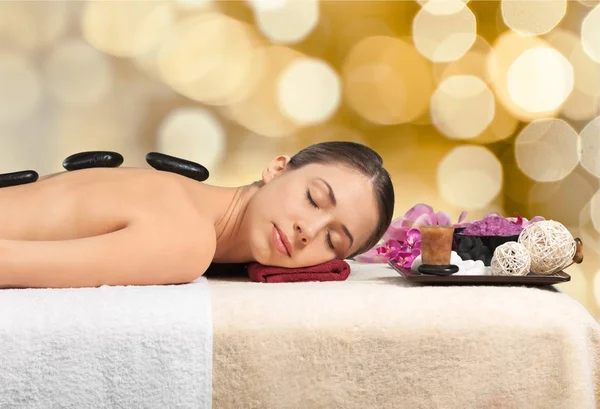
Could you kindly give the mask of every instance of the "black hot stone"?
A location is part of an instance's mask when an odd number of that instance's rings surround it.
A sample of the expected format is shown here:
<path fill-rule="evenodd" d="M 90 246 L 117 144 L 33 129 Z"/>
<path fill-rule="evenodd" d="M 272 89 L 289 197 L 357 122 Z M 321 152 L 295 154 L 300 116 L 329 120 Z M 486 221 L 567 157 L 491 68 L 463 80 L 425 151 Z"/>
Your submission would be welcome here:
<path fill-rule="evenodd" d="M 32 170 L 24 170 L 26 171 L 12 172 L 13 173 L 0 174 L 0 188 L 8 187 L 26 184 L 36 182 L 39 177 L 38 173 Z"/>
<path fill-rule="evenodd" d="M 146 155 L 146 162 L 155 169 L 179 174 L 186 177 L 202 182 L 208 179 L 209 175 L 208 169 L 197 163 L 180 158 L 156 152 L 151 152 Z"/>
<path fill-rule="evenodd" d="M 443 266 L 422 264 L 418 267 L 418 271 L 423 274 L 446 276 L 454 274 L 459 271 L 459 267 L 455 265 L 441 265 Z"/>
<path fill-rule="evenodd" d="M 74 154 L 66 158 L 63 162 L 63 167 L 68 171 L 72 171 L 91 168 L 115 168 L 120 166 L 124 161 L 123 156 L 116 152 L 106 151 L 88 151 Z"/>

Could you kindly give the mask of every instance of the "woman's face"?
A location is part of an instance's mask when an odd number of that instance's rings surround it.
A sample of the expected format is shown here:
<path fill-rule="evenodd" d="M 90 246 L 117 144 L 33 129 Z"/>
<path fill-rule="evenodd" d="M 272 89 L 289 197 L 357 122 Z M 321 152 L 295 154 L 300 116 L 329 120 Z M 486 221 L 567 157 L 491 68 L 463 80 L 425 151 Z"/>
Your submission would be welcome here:
<path fill-rule="evenodd" d="M 285 267 L 301 267 L 319 264 L 334 259 L 344 259 L 361 247 L 373 232 L 378 221 L 377 205 L 370 180 L 365 176 L 343 165 L 312 164 L 293 170 L 286 170 L 285 166 L 290 158 L 283 156 L 275 159 L 262 175 L 264 184 L 250 199 L 245 217 L 245 227 L 248 231 L 249 242 L 254 259 L 261 264 Z"/>

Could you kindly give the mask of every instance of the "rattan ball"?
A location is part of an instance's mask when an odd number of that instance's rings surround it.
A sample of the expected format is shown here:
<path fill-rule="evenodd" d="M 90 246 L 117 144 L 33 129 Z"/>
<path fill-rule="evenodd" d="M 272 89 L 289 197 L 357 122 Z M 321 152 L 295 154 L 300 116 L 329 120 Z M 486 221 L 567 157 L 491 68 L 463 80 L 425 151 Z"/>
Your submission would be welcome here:
<path fill-rule="evenodd" d="M 525 276 L 530 272 L 531 262 L 531 258 L 527 249 L 520 243 L 514 241 L 510 242 L 507 242 L 497 247 L 494 252 L 491 262 L 491 271 L 492 275 L 517 276 Z"/>
<path fill-rule="evenodd" d="M 557 273 L 570 264 L 576 252 L 576 242 L 574 238 L 567 228 L 559 222 L 552 220 L 544 220 L 532 224 L 526 227 L 521 233 L 518 240 L 529 252 L 531 259 L 531 272 L 538 274 L 553 274 Z"/>

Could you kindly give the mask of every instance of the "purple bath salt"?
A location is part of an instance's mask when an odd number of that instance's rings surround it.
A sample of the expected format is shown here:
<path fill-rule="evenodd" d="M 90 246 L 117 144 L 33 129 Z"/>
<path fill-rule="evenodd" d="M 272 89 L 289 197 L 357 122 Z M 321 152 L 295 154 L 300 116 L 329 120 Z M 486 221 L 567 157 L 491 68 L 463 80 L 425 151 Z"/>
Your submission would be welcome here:
<path fill-rule="evenodd" d="M 519 235 L 523 229 L 523 227 L 502 217 L 491 216 L 478 221 L 474 222 L 467 227 L 460 234 L 466 235 L 489 236 L 508 236 Z"/>

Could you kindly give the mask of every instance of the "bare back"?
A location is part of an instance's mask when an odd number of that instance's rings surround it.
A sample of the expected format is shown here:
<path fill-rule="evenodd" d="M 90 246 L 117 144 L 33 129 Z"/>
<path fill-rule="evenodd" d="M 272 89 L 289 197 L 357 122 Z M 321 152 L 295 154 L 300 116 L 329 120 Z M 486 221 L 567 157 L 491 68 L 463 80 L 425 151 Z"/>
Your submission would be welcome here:
<path fill-rule="evenodd" d="M 193 195 L 203 196 L 204 185 L 176 174 L 148 169 L 126 168 L 93 168 L 51 175 L 34 183 L 0 189 L 0 287 L 77 287 L 103 285 L 128 285 L 163 284 L 187 282 L 204 273 L 212 261 L 216 246 L 214 222 L 204 209 L 191 199 Z"/>
<path fill-rule="evenodd" d="M 63 240 L 94 236 L 119 230 L 132 221 L 150 219 L 160 217 L 177 217 L 178 213 L 191 211 L 190 206 L 174 175 L 154 170 L 131 168 L 96 168 L 56 174 L 43 177 L 35 183 L 0 189 L 0 238 L 18 240 Z"/>

